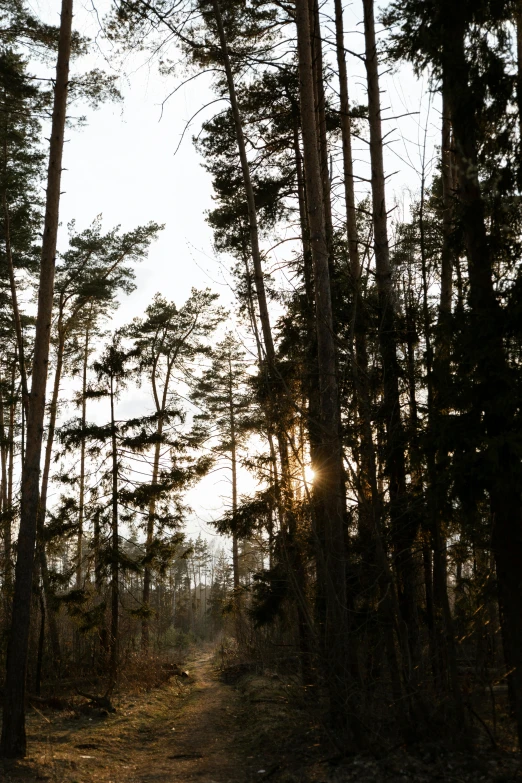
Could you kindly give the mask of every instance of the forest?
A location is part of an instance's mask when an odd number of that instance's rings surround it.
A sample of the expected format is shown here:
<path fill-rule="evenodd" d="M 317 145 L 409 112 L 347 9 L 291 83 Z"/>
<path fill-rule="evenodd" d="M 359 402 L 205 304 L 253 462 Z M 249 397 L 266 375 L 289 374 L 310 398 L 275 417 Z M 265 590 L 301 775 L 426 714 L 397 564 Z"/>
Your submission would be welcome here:
<path fill-rule="evenodd" d="M 83 697 L 112 711 L 130 681 L 157 667 L 175 667 L 213 649 L 201 680 L 216 700 L 215 670 L 234 684 L 247 675 L 287 683 L 301 712 L 296 724 L 322 727 L 313 747 L 345 760 L 431 745 L 477 757 L 486 750 L 512 770 L 492 777 L 409 774 L 415 780 L 516 780 L 522 735 L 522 0 L 358 0 L 346 6 L 339 0 L 109 0 L 76 9 L 76 0 L 0 0 L 0 691 L 3 713 L 0 755 L 6 762 L 32 754 L 28 715 L 48 722 L 48 695 L 69 690 L 69 705 Z M 139 272 L 166 228 L 157 221 L 108 226 L 102 215 L 81 214 L 63 226 L 67 171 L 80 131 L 88 137 L 90 118 L 103 106 L 125 102 L 123 83 L 132 90 L 139 60 L 166 88 L 164 100 L 203 81 L 202 104 L 171 143 L 169 156 L 194 148 L 211 190 L 204 218 L 212 235 L 212 265 L 227 270 L 227 296 L 211 280 L 182 297 L 176 280 L 191 273 L 188 259 L 172 252 L 161 290 L 123 323 L 117 312 L 139 286 Z M 219 506 L 204 535 L 194 525 L 194 497 L 202 504 L 211 496 Z M 393 79 L 414 98 L 393 114 L 386 79 Z M 325 781 L 323 777 L 283 777 L 279 762 L 251 779 Z M 88 12 L 96 21 L 94 39 L 74 23 Z M 88 66 L 97 51 L 108 52 L 105 69 Z M 249 781 L 250 772 L 237 770 L 220 780 Z M 144 166 L 140 141 L 128 166 Z M 147 195 L 136 188 L 135 199 L 146 217 Z M 189 188 L 182 180 L 163 184 L 165 192 Z M 110 191 L 115 172 L 109 169 L 99 188 Z M 192 773 L 180 772 L 160 780 L 190 780 Z M 337 780 L 367 780 L 338 770 Z M 371 780 L 402 780 L 384 772 Z M 191 209 L 205 211 L 191 195 Z"/>

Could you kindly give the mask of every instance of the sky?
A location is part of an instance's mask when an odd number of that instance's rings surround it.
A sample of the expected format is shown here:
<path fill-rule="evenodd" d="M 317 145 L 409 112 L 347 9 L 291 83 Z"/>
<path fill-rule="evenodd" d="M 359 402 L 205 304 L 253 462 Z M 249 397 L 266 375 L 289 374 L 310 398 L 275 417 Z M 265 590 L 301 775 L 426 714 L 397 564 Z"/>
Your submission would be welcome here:
<path fill-rule="evenodd" d="M 68 222 L 75 218 L 78 231 L 84 229 L 101 213 L 105 231 L 119 224 L 125 231 L 152 220 L 166 225 L 158 240 L 152 246 L 148 257 L 136 269 L 136 290 L 123 300 L 109 327 L 117 328 L 143 312 L 157 291 L 179 305 L 186 300 L 192 287 L 210 287 L 221 295 L 222 304 L 234 313 L 235 303 L 226 272 L 226 259 L 218 259 L 214 253 L 210 229 L 205 220 L 205 212 L 212 207 L 212 185 L 191 140 L 200 128 L 202 120 L 216 112 L 216 104 L 201 112 L 193 121 L 175 154 L 189 119 L 214 97 L 209 77 L 204 75 L 181 88 L 165 103 L 165 98 L 182 83 L 182 74 L 162 78 L 140 53 L 127 57 L 120 72 L 111 44 L 102 38 L 99 20 L 110 6 L 110 0 L 75 0 L 75 26 L 81 33 L 96 40 L 88 57 L 75 64 L 76 69 L 97 67 L 120 76 L 118 83 L 124 102 L 104 105 L 97 111 L 75 105 L 72 114 L 87 114 L 87 127 L 68 130 L 62 184 L 60 245 L 65 246 Z M 385 132 L 391 131 L 385 157 L 388 179 L 388 209 L 397 204 L 397 214 L 406 214 L 411 195 L 419 192 L 423 150 L 426 139 L 426 162 L 432 160 L 439 137 L 440 116 L 437 100 L 426 99 L 427 85 L 417 81 L 407 67 L 394 72 L 382 65 L 383 118 L 403 116 L 385 123 Z M 228 493 L 227 476 L 219 471 L 206 478 L 187 498 L 195 511 L 187 526 L 190 535 L 215 535 L 209 522 L 218 513 Z M 345 8 L 346 48 L 361 54 L 364 44 L 361 0 L 356 0 Z M 351 102 L 365 103 L 364 65 L 359 57 L 348 55 Z M 354 148 L 356 173 L 362 178 L 357 189 L 361 199 L 368 191 L 368 150 L 365 142 L 358 141 Z M 28 4 L 44 20 L 58 24 L 60 0 L 33 0 Z M 144 390 L 135 390 L 120 402 L 120 415 L 132 415 L 149 403 Z M 323 38 L 333 40 L 333 25 L 329 20 L 331 10 L 328 1 L 323 7 Z M 283 259 L 285 245 L 268 260 L 275 265 Z M 253 488 L 253 480 L 243 475 L 243 492 Z M 340 176 L 340 166 L 334 161 L 334 176 Z"/>

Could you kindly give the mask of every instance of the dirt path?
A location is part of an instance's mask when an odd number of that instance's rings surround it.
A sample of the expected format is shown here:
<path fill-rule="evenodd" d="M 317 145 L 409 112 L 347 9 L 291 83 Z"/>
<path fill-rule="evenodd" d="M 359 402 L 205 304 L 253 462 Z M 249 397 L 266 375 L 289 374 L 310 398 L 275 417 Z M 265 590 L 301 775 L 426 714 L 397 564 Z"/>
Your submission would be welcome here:
<path fill-rule="evenodd" d="M 98 709 L 80 706 L 80 700 L 60 712 L 30 710 L 28 717 L 28 757 L 22 762 L 0 762 L 0 783 L 168 783 L 252 783 L 266 780 L 272 783 L 401 783 L 408 780 L 418 783 L 514 783 L 522 780 L 519 754 L 480 747 L 472 754 L 431 743 L 407 748 L 401 745 L 375 757 L 368 754 L 341 757 L 322 730 L 309 701 L 303 702 L 291 681 L 276 674 L 250 674 L 241 679 L 239 689 L 223 683 L 213 665 L 211 653 L 201 651 L 187 664 L 192 682 L 173 677 L 167 684 L 137 696 L 132 702 L 122 696 L 115 714 L 103 716 Z"/>
<path fill-rule="evenodd" d="M 222 683 L 213 668 L 209 654 L 190 662 L 189 669 L 194 680 L 193 684 L 183 685 L 176 680 L 139 698 L 136 703 L 122 704 L 115 715 L 97 719 L 79 716 L 48 717 L 35 713 L 28 719 L 30 755 L 22 762 L 6 764 L 0 778 L 7 782 L 48 780 L 59 783 L 180 783 L 195 780 L 205 783 L 248 783 L 253 780 L 262 780 L 268 772 L 249 754 L 248 746 L 241 740 L 244 708 L 235 689 Z"/>

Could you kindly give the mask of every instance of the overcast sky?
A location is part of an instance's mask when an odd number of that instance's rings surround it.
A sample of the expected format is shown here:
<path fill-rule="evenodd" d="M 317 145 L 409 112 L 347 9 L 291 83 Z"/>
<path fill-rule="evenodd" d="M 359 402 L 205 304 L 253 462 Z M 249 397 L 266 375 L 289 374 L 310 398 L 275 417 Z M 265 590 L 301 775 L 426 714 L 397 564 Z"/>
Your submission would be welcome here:
<path fill-rule="evenodd" d="M 66 224 L 74 218 L 80 231 L 101 213 L 106 231 L 119 223 L 125 231 L 152 220 L 165 224 L 165 229 L 137 270 L 137 290 L 123 301 L 111 326 L 118 326 L 141 314 L 156 292 L 181 305 L 193 287 L 210 287 L 221 295 L 223 304 L 234 311 L 234 298 L 223 275 L 223 259 L 216 260 L 204 212 L 212 206 L 211 182 L 191 141 L 204 119 L 217 111 L 214 104 L 196 117 L 176 154 L 175 150 L 188 120 L 213 97 L 209 79 L 205 74 L 181 89 L 162 106 L 167 96 L 182 80 L 181 76 L 160 77 L 142 54 L 127 58 L 119 83 L 124 103 L 105 105 L 96 111 L 83 107 L 74 107 L 73 114 L 87 114 L 87 127 L 69 130 L 65 152 L 61 207 L 62 245 L 66 239 Z M 428 101 L 420 97 L 426 93 L 426 84 L 419 84 L 408 69 L 382 75 L 384 118 L 410 114 L 387 123 L 385 131 L 394 129 L 386 153 L 387 174 L 393 174 L 389 181 L 388 205 L 409 203 L 408 191 L 419 192 L 423 139 L 427 132 L 427 161 L 432 157 L 435 144 L 439 141 L 439 115 L 437 100 L 428 112 Z M 91 0 L 75 0 L 75 26 L 80 32 L 96 40 L 88 57 L 74 68 L 99 67 L 111 73 L 116 65 L 113 49 L 100 34 L 99 19 L 109 7 L 109 0 L 96 0 L 96 14 Z M 200 528 L 211 534 L 208 522 L 221 506 L 221 496 L 229 493 L 225 476 L 217 474 L 208 477 L 197 491 L 192 491 L 189 498 L 196 514 L 189 528 L 192 535 Z M 364 43 L 361 24 L 362 3 L 358 0 L 346 7 L 346 48 L 361 54 Z M 364 64 L 356 56 L 348 56 L 351 102 L 365 103 Z M 60 0 L 33 0 L 29 4 L 43 19 L 58 24 Z M 122 401 L 122 414 L 135 413 L 149 403 L 143 389 Z M 355 172 L 361 177 L 368 177 L 367 147 L 363 141 L 355 144 Z M 326 5 L 323 37 L 333 39 Z M 367 194 L 368 183 L 360 182 L 359 196 Z M 280 261 L 283 250 L 271 262 Z"/>

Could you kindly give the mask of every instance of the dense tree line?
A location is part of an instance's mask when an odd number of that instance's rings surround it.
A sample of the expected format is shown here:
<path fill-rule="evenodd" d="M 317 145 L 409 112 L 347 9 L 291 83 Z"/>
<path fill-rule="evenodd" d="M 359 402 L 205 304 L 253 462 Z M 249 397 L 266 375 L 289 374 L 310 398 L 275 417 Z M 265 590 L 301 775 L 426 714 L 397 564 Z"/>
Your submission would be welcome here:
<path fill-rule="evenodd" d="M 143 315 L 110 337 L 104 334 L 108 316 L 133 285 L 133 265 L 145 256 L 161 225 L 104 233 L 99 220 L 82 233 L 70 226 L 69 247 L 56 255 L 61 159 L 67 102 L 77 94 L 94 102 L 116 96 L 113 82 L 99 72 L 71 81 L 67 61 L 90 44 L 71 32 L 71 0 L 63 0 L 61 27 L 55 31 L 30 16 L 23 4 L 3 4 L 0 48 L 2 164 L 0 417 L 4 656 L 7 660 L 2 749 L 6 757 L 25 754 L 24 701 L 27 664 L 38 688 L 48 660 L 54 670 L 106 667 L 113 688 L 129 651 L 159 649 L 170 632 L 210 635 L 227 625 L 241 655 L 298 671 L 306 691 L 326 693 L 332 730 L 346 751 L 372 746 L 383 733 L 401 742 L 439 733 L 466 744 L 505 713 L 522 743 L 522 481 L 520 408 L 521 276 L 522 21 L 519 1 L 407 0 L 386 3 L 379 19 L 373 0 L 360 3 L 367 100 L 363 106 L 352 105 L 342 2 L 238 0 L 116 0 L 105 20 L 105 34 L 122 50 L 161 52 L 160 70 L 175 82 L 180 52 L 190 76 L 212 72 L 217 114 L 206 119 L 194 141 L 212 178 L 215 202 L 208 216 L 216 249 L 230 264 L 239 314 L 230 323 L 211 291 L 194 291 L 184 305 L 157 296 Z M 385 161 L 381 73 L 385 65 L 426 77 L 440 130 L 434 172 L 428 177 L 424 150 L 419 188 L 402 217 L 393 217 Z M 231 540 L 231 558 L 183 535 L 186 490 L 217 466 L 231 476 L 226 508 L 214 526 Z M 43 49 L 58 62 L 52 94 L 34 84 L 29 71 L 31 51 Z M 119 419 L 118 402 L 125 389 L 138 384 L 149 391 L 150 408 L 132 419 Z M 37 194 L 45 177 L 40 115 L 51 108 L 52 124 L 45 204 Z M 75 377 L 75 418 L 60 412 L 60 387 Z M 38 294 L 37 314 L 29 316 L 19 304 L 24 290 Z M 241 493 L 242 470 L 256 478 L 256 492 Z M 368 177 L 353 153 L 357 143 L 367 149 Z M 47 503 L 50 477 L 62 487 L 59 502 Z M 89 422 L 89 408 L 108 412 L 104 424 Z M 507 698 L 494 701 L 494 687 L 507 684 Z"/>

